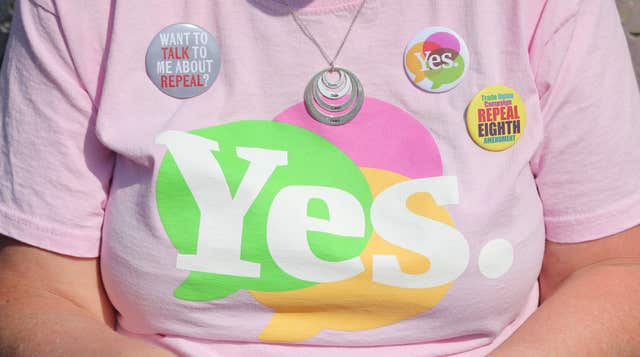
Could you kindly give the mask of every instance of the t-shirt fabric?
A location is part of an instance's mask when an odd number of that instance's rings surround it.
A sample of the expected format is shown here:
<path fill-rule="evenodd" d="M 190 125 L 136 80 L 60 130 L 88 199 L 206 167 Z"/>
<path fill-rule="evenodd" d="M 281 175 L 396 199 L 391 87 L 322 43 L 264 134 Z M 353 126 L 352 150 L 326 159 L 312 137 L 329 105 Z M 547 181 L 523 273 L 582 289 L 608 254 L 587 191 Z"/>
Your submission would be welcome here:
<path fill-rule="evenodd" d="M 546 240 L 562 243 L 584 242 L 613 234 L 640 223 L 639 94 L 613 1 L 598 0 L 400 1 L 367 0 L 336 63 L 357 75 L 366 93 L 362 109 L 350 123 L 334 127 L 314 121 L 304 108 L 303 93 L 309 79 L 327 65 L 313 43 L 301 32 L 283 3 L 275 0 L 225 1 L 130 1 L 22 0 L 18 4 L 0 80 L 0 232 L 33 246 L 76 257 L 100 257 L 104 287 L 117 312 L 117 330 L 189 356 L 445 356 L 483 356 L 498 346 L 534 312 L 538 303 L 538 280 Z M 148 77 L 145 57 L 151 41 L 163 28 L 175 23 L 195 24 L 213 35 L 220 49 L 220 71 L 209 91 L 188 99 L 176 99 L 161 92 Z M 467 72 L 457 87 L 442 93 L 430 93 L 414 86 L 403 65 L 405 46 L 417 32 L 430 26 L 454 30 L 468 46 Z M 465 120 L 467 106 L 476 93 L 490 85 L 507 85 L 519 93 L 526 108 L 526 124 L 515 146 L 500 152 L 484 150 L 469 137 Z M 337 49 L 360 3 L 354 0 L 291 1 L 301 19 L 330 55 Z"/>

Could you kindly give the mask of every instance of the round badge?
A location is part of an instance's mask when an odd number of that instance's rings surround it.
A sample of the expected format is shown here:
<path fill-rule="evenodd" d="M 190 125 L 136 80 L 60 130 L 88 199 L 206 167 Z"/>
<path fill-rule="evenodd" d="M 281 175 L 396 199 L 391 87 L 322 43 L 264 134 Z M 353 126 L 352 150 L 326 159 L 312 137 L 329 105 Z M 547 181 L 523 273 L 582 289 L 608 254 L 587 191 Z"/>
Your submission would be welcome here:
<path fill-rule="evenodd" d="M 509 87 L 500 85 L 491 85 L 478 92 L 472 100 L 467 110 L 467 129 L 472 139 L 482 148 L 492 151 L 503 151 L 514 145 L 520 138 L 526 124 L 526 109 L 521 97 L 515 90 Z"/>
<path fill-rule="evenodd" d="M 153 39 L 147 50 L 146 59 L 146 67 L 147 73 L 152 82 L 164 93 L 172 97 L 182 99 L 190 98 L 201 94 L 207 91 L 215 81 L 220 71 L 220 50 L 216 40 L 209 32 L 193 24 L 180 23 L 171 25 L 161 30 Z"/>
<path fill-rule="evenodd" d="M 444 27 L 430 27 L 422 30 L 411 39 L 406 48 L 404 58 L 404 66 L 408 77 L 416 86 L 425 91 L 437 93 L 449 91 L 460 84 L 469 67 L 470 55 L 465 42 L 456 32 Z"/>

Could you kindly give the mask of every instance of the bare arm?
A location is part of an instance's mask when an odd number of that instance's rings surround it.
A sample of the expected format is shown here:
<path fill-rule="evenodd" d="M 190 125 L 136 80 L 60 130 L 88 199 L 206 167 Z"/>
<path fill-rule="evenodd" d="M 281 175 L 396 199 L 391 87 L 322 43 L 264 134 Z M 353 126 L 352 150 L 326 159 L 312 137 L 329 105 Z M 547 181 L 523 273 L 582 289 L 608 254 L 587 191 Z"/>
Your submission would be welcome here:
<path fill-rule="evenodd" d="M 640 290 L 640 226 L 633 229 L 595 241 L 576 244 L 557 244 L 548 242 L 542 272 L 540 277 L 542 306 L 507 341 L 490 356 L 640 356 Z"/>
<path fill-rule="evenodd" d="M 107 298 L 101 283 L 98 260 L 75 258 L 56 254 L 25 245 L 14 240 L 0 236 L 0 356 L 68 356 L 72 355 L 93 356 L 115 355 L 122 356 L 173 356 L 169 352 L 141 341 L 123 336 L 114 331 L 114 310 Z"/>

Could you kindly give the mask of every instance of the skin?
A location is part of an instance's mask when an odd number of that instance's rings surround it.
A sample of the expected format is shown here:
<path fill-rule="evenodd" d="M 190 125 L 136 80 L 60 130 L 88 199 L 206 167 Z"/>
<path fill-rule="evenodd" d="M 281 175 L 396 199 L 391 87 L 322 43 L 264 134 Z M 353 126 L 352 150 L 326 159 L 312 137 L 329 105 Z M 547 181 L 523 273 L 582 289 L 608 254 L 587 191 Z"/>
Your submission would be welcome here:
<path fill-rule="evenodd" d="M 147 356 L 174 356 L 169 352 L 141 341 L 123 336 L 114 331 L 115 321 L 115 312 L 106 295 L 101 282 L 99 270 L 99 263 L 97 259 L 80 259 L 53 253 L 29 246 L 7 238 L 0 235 L 0 356 L 104 356 L 109 355 L 142 357 Z"/>
<path fill-rule="evenodd" d="M 637 307 L 640 301 L 640 225 L 638 227 L 594 241 L 576 244 L 559 244 L 547 242 L 543 267 L 540 277 L 541 291 L 541 307 L 503 344 L 489 356 L 640 356 L 640 311 Z M 114 312 L 101 284 L 98 261 L 94 259 L 81 259 L 64 256 L 31 247 L 6 238 L 0 238 L 0 327 L 0 356 L 28 356 L 37 355 L 60 356 L 70 355 L 173 356 L 169 352 L 114 332 Z"/>
<path fill-rule="evenodd" d="M 632 229 L 597 240 L 578 244 L 560 244 L 547 242 L 542 272 L 539 278 L 541 289 L 541 306 L 517 331 L 489 356 L 518 356 L 522 357 L 545 356 L 586 356 L 640 356 L 640 350 L 640 283 L 640 225 Z"/>

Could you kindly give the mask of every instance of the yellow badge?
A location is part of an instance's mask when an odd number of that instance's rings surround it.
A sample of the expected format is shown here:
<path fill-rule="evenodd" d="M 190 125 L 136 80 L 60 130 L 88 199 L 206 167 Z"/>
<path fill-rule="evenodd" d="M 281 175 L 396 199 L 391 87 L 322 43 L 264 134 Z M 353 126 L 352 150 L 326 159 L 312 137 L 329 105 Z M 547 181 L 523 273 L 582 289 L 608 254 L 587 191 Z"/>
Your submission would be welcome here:
<path fill-rule="evenodd" d="M 467 128 L 472 139 L 482 148 L 492 151 L 503 151 L 514 145 L 520 138 L 526 124 L 526 109 L 521 97 L 515 90 L 507 86 L 491 85 L 478 92 L 472 100 L 467 110 Z"/>

